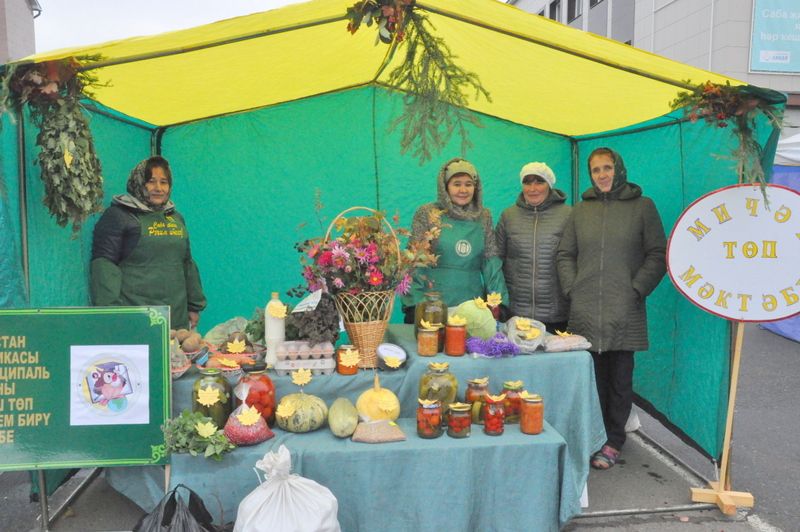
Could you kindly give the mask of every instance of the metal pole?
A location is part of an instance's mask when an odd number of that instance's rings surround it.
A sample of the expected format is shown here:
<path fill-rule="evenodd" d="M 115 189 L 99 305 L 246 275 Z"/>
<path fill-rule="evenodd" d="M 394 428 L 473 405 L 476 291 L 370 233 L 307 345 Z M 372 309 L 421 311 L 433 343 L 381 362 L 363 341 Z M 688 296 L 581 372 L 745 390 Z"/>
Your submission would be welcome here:
<path fill-rule="evenodd" d="M 41 531 L 49 531 L 48 499 L 45 474 L 43 469 L 39 469 L 38 472 L 39 496 L 41 511 Z"/>
<path fill-rule="evenodd" d="M 17 121 L 17 144 L 18 166 L 18 193 L 20 228 L 21 252 L 22 266 L 25 285 L 25 296 L 28 302 L 30 302 L 30 278 L 28 236 L 27 193 L 27 179 L 25 161 L 26 157 L 25 142 L 24 117 L 24 112 L 21 108 L 19 114 Z"/>

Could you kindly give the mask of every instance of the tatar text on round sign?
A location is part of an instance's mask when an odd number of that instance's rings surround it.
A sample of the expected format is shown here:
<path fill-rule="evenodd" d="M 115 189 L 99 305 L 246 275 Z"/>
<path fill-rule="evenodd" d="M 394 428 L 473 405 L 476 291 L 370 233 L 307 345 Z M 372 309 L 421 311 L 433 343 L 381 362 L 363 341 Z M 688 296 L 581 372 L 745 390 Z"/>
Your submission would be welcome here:
<path fill-rule="evenodd" d="M 673 283 L 682 294 L 698 306 L 711 313 L 737 321 L 773 321 L 800 313 L 800 194 L 786 187 L 768 184 L 765 191 L 768 205 L 759 186 L 737 185 L 717 190 L 698 199 L 682 213 L 671 233 L 667 250 L 668 271 Z"/>

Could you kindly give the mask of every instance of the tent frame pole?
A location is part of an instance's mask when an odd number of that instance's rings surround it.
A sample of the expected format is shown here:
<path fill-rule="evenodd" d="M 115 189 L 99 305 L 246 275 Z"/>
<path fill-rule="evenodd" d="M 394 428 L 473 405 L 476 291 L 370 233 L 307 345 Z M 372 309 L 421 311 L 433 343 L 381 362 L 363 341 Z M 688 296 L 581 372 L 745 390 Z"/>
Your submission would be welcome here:
<path fill-rule="evenodd" d="M 30 279 L 29 256 L 28 229 L 27 196 L 27 176 L 25 160 L 26 159 L 25 140 L 24 113 L 20 110 L 17 120 L 17 144 L 18 166 L 18 195 L 21 250 L 21 258 L 23 274 L 25 286 L 25 294 L 26 298 L 30 303 Z"/>

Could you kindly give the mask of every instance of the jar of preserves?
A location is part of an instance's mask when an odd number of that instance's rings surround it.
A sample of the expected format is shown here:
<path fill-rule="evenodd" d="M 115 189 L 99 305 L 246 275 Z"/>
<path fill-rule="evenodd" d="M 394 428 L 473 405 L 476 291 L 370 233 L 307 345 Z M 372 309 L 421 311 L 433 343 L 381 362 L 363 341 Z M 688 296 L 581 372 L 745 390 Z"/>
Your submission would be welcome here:
<path fill-rule="evenodd" d="M 485 396 L 486 401 L 483 406 L 484 412 L 484 433 L 493 436 L 498 436 L 503 434 L 504 430 L 504 423 L 505 413 L 504 402 L 505 398 L 504 393 L 496 396 L 490 395 Z"/>
<path fill-rule="evenodd" d="M 445 362 L 441 363 L 432 362 L 428 364 L 428 370 L 421 376 L 419 384 L 419 399 L 440 401 L 442 408 L 442 414 L 446 415 L 450 404 L 456 401 L 456 397 L 458 388 L 458 383 L 456 377 L 449 370 L 449 363 Z"/>
<path fill-rule="evenodd" d="M 416 412 L 417 420 L 417 433 L 419 437 L 429 439 L 437 438 L 443 434 L 442 419 L 442 410 L 441 403 L 436 400 L 428 400 L 418 399 L 419 405 Z"/>
<path fill-rule="evenodd" d="M 212 419 L 216 426 L 222 430 L 231 412 L 231 386 L 218 368 L 203 368 L 200 375 L 193 384 L 192 395 L 192 410 Z"/>
<path fill-rule="evenodd" d="M 444 351 L 444 346 L 445 332 L 443 327 L 447 322 L 448 312 L 447 307 L 442 300 L 440 292 L 434 291 L 425 292 L 425 299 L 417 304 L 415 311 L 415 334 L 418 335 L 420 330 L 424 328 L 422 325 L 422 320 L 433 326 L 438 327 L 438 340 L 437 353 Z"/>
<path fill-rule="evenodd" d="M 338 373 L 344 375 L 354 375 L 358 373 L 359 352 L 354 345 L 348 344 L 343 344 L 336 350 L 336 365 Z"/>
<path fill-rule="evenodd" d="M 275 408 L 276 404 L 274 384 L 266 373 L 266 364 L 262 362 L 249 366 L 243 366 L 244 373 L 237 384 L 237 386 L 248 385 L 248 392 L 244 402 L 249 406 L 255 407 L 270 427 L 274 426 L 275 418 Z M 241 406 L 242 402 L 236 394 L 234 397 L 235 407 Z"/>
<path fill-rule="evenodd" d="M 439 329 L 420 329 L 417 334 L 417 351 L 420 356 L 435 356 L 439 351 L 438 347 L 439 335 Z"/>
<path fill-rule="evenodd" d="M 543 429 L 544 413 L 544 405 L 542 397 L 537 394 L 529 394 L 525 391 L 521 396 L 522 401 L 521 405 L 520 426 L 522 433 L 533 435 L 541 433 Z"/>
<path fill-rule="evenodd" d="M 468 386 L 465 395 L 465 402 L 471 405 L 471 413 L 472 423 L 483 425 L 483 407 L 485 395 L 488 395 L 488 377 L 483 378 L 477 378 L 468 380 Z"/>
<path fill-rule="evenodd" d="M 471 430 L 471 405 L 466 403 L 452 403 L 449 408 L 448 425 L 447 433 L 449 437 L 458 438 L 465 438 L 470 436 Z"/>
<path fill-rule="evenodd" d="M 505 423 L 518 423 L 519 421 L 521 401 L 520 394 L 523 390 L 523 381 L 505 381 L 503 389 L 501 393 L 505 394 Z"/>
<path fill-rule="evenodd" d="M 465 354 L 466 350 L 466 339 L 467 337 L 465 325 L 454 325 L 448 324 L 445 328 L 445 354 L 451 356 L 461 356 Z"/>

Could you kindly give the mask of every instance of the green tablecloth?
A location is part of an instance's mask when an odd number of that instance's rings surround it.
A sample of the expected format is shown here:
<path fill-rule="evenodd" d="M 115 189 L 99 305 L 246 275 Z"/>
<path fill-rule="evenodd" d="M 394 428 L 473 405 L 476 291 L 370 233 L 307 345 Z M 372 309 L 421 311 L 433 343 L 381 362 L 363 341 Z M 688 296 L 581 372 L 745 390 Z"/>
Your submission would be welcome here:
<path fill-rule="evenodd" d="M 234 520 L 238 502 L 258 484 L 252 469 L 257 459 L 283 442 L 292 453 L 294 471 L 329 487 L 340 501 L 339 518 L 344 530 L 385 530 L 392 519 L 381 520 L 381 527 L 365 526 L 374 519 L 391 517 L 401 524 L 396 530 L 433 526 L 450 530 L 505 529 L 545 530 L 561 526 L 580 511 L 579 498 L 587 477 L 589 457 L 606 440 L 595 388 L 592 361 L 588 352 L 545 353 L 500 359 L 437 356 L 418 357 L 412 326 L 390 325 L 386 340 L 402 345 L 410 355 L 407 365 L 397 371 L 381 372 L 381 384 L 398 394 L 402 407 L 401 418 L 414 418 L 419 379 L 431 361 L 448 362 L 459 381 L 459 396 L 463 398 L 467 379 L 489 376 L 491 393 L 499 393 L 504 380 L 522 380 L 529 391 L 541 394 L 545 402 L 545 417 L 550 430 L 537 437 L 522 436 L 513 424 L 502 437 L 492 438 L 479 433 L 480 426 L 468 440 L 453 440 L 445 436 L 436 440 L 418 440 L 411 420 L 400 422 L 410 440 L 403 443 L 370 445 L 335 439 L 326 429 L 305 435 L 284 434 L 277 429 L 275 438 L 256 447 L 236 449 L 220 463 L 178 454 L 172 457 L 171 485 L 182 482 L 199 491 L 216 517 L 220 517 L 211 489 L 220 493 L 225 520 Z M 152 509 L 163 494 L 163 474 L 160 468 L 119 468 L 108 471 L 110 484 L 147 510 Z M 353 401 L 372 384 L 372 371 L 361 371 L 357 376 L 317 376 L 304 390 L 330 403 L 337 397 L 348 397 Z M 418 494 L 404 492 L 387 505 L 372 497 L 364 484 L 371 478 L 386 478 L 387 486 L 398 485 L 419 486 Z M 173 384 L 173 412 L 190 407 L 193 372 Z M 510 504 L 507 494 L 530 486 L 537 494 L 531 504 Z M 288 377 L 271 375 L 279 397 L 297 390 Z M 426 510 L 452 518 L 456 513 L 465 521 L 453 520 L 457 527 L 433 520 Z M 426 479 L 437 484 L 433 491 L 425 491 Z M 346 501 L 364 500 L 356 509 Z M 567 449 L 557 449 L 562 437 Z M 341 463 L 351 463 L 349 474 Z M 555 507 L 554 514 L 541 509 Z M 470 477 L 480 482 L 468 483 Z M 542 529 L 533 525 L 546 523 Z M 545 487 L 555 479 L 556 485 Z"/>

